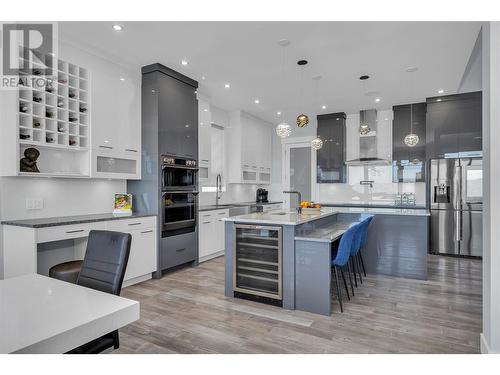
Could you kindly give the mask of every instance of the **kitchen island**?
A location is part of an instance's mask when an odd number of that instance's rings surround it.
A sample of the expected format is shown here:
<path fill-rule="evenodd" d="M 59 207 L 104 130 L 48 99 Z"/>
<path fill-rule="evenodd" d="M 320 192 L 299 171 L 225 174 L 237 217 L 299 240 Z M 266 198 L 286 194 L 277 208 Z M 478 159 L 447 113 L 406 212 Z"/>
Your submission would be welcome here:
<path fill-rule="evenodd" d="M 331 244 L 340 238 L 348 227 L 371 215 L 375 216 L 370 226 L 367 243 L 363 253 L 367 272 L 419 279 L 427 279 L 428 221 L 429 212 L 424 209 L 325 207 L 319 212 L 298 214 L 293 211 L 275 211 L 230 217 L 225 219 L 225 296 L 250 298 L 276 304 L 288 309 L 296 309 L 329 315 L 331 306 L 330 285 Z"/>

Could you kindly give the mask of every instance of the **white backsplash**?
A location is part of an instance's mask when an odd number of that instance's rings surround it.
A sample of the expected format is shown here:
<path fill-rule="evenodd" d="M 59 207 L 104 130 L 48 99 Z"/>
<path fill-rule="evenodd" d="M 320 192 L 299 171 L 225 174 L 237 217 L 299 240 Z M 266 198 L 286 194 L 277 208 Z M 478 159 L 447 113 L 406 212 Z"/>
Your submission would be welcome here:
<path fill-rule="evenodd" d="M 254 202 L 256 198 L 256 190 L 259 188 L 264 188 L 269 190 L 269 185 L 240 184 L 227 184 L 219 202 L 219 203 L 223 204 L 243 202 Z M 199 205 L 215 205 L 215 192 L 200 192 L 199 197 Z"/>
<path fill-rule="evenodd" d="M 426 205 L 426 183 L 392 183 L 392 166 L 348 166 L 347 182 L 343 184 L 316 184 L 316 201 L 323 203 L 368 203 L 393 204 L 397 194 L 408 193 L 415 193 L 416 205 Z M 360 180 L 374 180 L 373 187 L 360 185 Z"/>

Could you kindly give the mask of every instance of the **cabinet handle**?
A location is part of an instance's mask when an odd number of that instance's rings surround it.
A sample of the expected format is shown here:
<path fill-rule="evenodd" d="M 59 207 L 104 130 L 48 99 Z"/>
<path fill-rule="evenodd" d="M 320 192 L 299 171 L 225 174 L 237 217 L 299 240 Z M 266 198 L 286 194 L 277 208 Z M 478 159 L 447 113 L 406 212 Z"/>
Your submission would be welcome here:
<path fill-rule="evenodd" d="M 177 252 L 181 252 L 186 250 L 186 248 L 183 248 L 175 250 Z"/>
<path fill-rule="evenodd" d="M 65 232 L 69 234 L 73 233 L 84 232 L 85 230 L 83 229 L 78 230 L 67 231 Z"/>
<path fill-rule="evenodd" d="M 203 159 L 200 161 L 209 162 L 209 160 L 205 159 Z"/>
<path fill-rule="evenodd" d="M 109 149 L 113 149 L 113 147 L 112 146 L 100 145 L 99 144 L 99 148 Z"/>
<path fill-rule="evenodd" d="M 224 215 L 227 213 L 223 212 L 219 212 L 221 213 L 218 213 L 218 215 Z"/>
<path fill-rule="evenodd" d="M 206 214 L 201 216 L 205 217 L 209 217 L 212 215 L 208 214 Z"/>
<path fill-rule="evenodd" d="M 148 231 L 143 231 L 141 232 L 142 234 L 151 233 L 154 231 L 152 230 L 146 230 Z"/>
<path fill-rule="evenodd" d="M 202 222 L 202 224 L 208 224 L 212 222 L 209 221 L 204 221 L 206 222 Z"/>
<path fill-rule="evenodd" d="M 132 226 L 143 224 L 140 222 L 136 222 L 138 223 L 130 223 L 127 225 Z"/>
<path fill-rule="evenodd" d="M 133 152 L 137 153 L 138 151 L 139 150 L 131 149 L 125 149 L 125 151 L 132 152 Z"/>

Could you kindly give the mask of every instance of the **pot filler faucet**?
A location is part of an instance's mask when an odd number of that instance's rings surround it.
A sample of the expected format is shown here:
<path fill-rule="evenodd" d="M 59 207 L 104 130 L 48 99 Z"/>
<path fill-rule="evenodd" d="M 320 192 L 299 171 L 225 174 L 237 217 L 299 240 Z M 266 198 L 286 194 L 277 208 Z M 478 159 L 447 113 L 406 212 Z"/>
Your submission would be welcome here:
<path fill-rule="evenodd" d="M 215 195 L 216 201 L 216 206 L 220 205 L 219 204 L 219 201 L 222 196 L 222 178 L 221 174 L 217 174 L 216 179 L 216 197 Z"/>
<path fill-rule="evenodd" d="M 301 214 L 302 210 L 301 205 L 300 205 L 302 201 L 301 197 L 301 193 L 298 191 L 283 191 L 283 193 L 290 194 L 296 194 L 298 195 L 298 199 L 299 203 L 298 207 L 296 207 L 296 210 L 298 214 Z"/>

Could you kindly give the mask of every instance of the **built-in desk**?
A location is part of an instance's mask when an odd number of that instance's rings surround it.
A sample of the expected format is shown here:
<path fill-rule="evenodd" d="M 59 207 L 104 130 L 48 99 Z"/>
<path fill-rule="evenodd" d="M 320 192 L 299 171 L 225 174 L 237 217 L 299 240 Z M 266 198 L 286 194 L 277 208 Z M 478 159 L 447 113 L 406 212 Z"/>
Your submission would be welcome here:
<path fill-rule="evenodd" d="M 105 230 L 129 233 L 133 236 L 130 254 L 124 281 L 125 286 L 149 279 L 157 268 L 157 227 L 156 216 L 137 214 L 130 216 L 115 216 L 111 214 L 100 214 L 96 215 L 88 215 L 7 221 L 3 221 L 3 253 L 4 279 L 27 274 L 38 273 L 47 275 L 49 267 L 62 262 L 72 260 L 83 259 L 85 253 L 87 236 L 91 230 Z"/>

